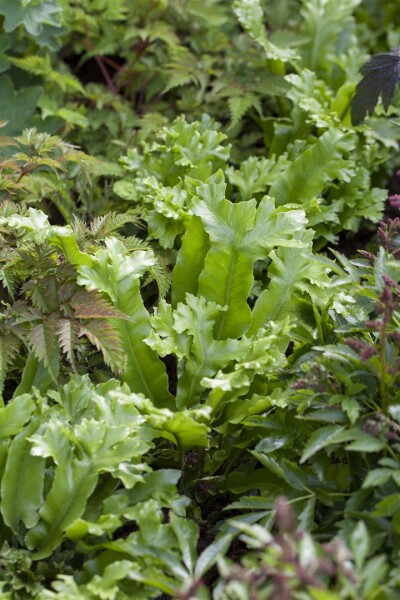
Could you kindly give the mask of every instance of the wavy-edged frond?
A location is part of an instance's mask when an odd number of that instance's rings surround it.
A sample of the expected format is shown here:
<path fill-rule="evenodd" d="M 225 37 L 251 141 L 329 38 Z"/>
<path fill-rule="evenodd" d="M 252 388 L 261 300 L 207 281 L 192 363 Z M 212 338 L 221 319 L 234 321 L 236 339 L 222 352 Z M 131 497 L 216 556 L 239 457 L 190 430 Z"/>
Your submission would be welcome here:
<path fill-rule="evenodd" d="M 168 382 L 165 367 L 155 352 L 146 345 L 144 339 L 150 334 L 150 317 L 143 303 L 140 291 L 140 279 L 149 268 L 153 268 L 156 262 L 154 255 L 151 251 L 139 251 L 129 254 L 121 241 L 110 237 L 106 242 L 106 248 L 97 252 L 91 266 L 83 265 L 78 268 L 78 282 L 89 290 L 96 290 L 107 294 L 116 309 L 124 313 L 129 319 L 114 319 L 113 323 L 119 334 L 126 357 L 126 361 L 122 373 L 122 377 L 134 392 L 140 392 L 152 400 L 154 404 L 160 406 L 170 403 L 171 397 L 168 391 Z"/>
<path fill-rule="evenodd" d="M 247 302 L 253 282 L 253 265 L 255 261 L 266 257 L 274 246 L 288 246 L 301 247 L 305 245 L 302 236 L 310 237 L 305 231 L 306 222 L 304 212 L 300 210 L 289 210 L 275 209 L 273 200 L 265 196 L 258 207 L 255 200 L 233 203 L 225 198 L 226 185 L 220 172 L 205 184 L 199 185 L 196 190 L 199 200 L 194 204 L 193 212 L 201 220 L 203 228 L 209 237 L 210 243 L 209 249 L 204 259 L 204 266 L 198 278 L 198 293 L 210 301 L 228 309 L 219 316 L 216 328 L 216 339 L 235 338 L 245 333 L 251 322 L 251 312 Z"/>

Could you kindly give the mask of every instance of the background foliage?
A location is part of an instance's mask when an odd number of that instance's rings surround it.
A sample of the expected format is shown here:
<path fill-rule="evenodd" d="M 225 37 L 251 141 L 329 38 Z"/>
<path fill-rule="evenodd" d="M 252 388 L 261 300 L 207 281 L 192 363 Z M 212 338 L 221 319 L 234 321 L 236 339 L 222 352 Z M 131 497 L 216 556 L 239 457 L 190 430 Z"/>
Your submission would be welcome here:
<path fill-rule="evenodd" d="M 2 597 L 119 600 L 130 598 L 317 600 L 393 600 L 399 596 L 400 472 L 400 320 L 398 100 L 384 110 L 380 103 L 363 123 L 351 123 L 351 102 L 361 78 L 359 71 L 370 55 L 400 45 L 395 19 L 399 3 L 352 0 L 136 0 L 0 0 L 0 201 L 0 585 Z"/>

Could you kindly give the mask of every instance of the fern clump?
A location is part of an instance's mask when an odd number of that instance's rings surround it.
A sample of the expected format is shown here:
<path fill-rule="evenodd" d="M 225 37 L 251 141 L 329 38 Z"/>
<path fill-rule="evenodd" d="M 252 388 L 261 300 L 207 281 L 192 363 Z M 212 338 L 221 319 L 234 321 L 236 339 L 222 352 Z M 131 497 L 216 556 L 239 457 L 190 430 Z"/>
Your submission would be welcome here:
<path fill-rule="evenodd" d="M 396 1 L 341 0 L 0 0 L 0 539 L 0 596 L 6 599 L 177 600 L 391 600 L 399 597 L 400 465 L 400 241 L 397 99 L 399 33 L 395 28 Z"/>

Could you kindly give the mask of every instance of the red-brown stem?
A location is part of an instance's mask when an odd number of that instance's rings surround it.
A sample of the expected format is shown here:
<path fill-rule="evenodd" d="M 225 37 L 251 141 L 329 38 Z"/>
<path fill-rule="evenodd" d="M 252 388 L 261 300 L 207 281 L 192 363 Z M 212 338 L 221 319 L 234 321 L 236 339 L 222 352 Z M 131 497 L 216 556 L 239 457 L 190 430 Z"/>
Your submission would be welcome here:
<path fill-rule="evenodd" d="M 100 55 L 95 55 L 95 60 L 99 67 L 106 82 L 107 86 L 114 94 L 118 94 L 118 91 L 103 61 L 102 57 L 98 56 Z"/>

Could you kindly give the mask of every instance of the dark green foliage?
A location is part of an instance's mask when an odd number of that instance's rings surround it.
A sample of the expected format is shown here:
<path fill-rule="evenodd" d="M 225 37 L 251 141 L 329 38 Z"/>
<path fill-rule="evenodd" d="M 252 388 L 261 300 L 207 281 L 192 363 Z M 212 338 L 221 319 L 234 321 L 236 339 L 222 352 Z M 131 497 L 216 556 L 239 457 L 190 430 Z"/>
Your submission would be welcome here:
<path fill-rule="evenodd" d="M 353 124 L 357 125 L 362 122 L 367 114 L 372 115 L 377 104 L 380 95 L 386 112 L 394 97 L 396 87 L 400 80 L 400 46 L 387 53 L 374 55 L 362 68 L 361 72 L 364 76 L 363 80 L 357 86 L 355 96 L 352 101 L 352 106 L 351 111 Z"/>

